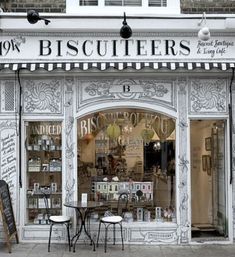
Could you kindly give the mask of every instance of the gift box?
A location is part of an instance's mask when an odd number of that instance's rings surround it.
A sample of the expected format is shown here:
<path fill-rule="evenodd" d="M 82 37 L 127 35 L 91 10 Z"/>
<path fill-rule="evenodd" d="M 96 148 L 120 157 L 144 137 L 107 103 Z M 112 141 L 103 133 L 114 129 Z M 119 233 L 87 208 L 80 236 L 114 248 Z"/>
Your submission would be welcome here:
<path fill-rule="evenodd" d="M 62 169 L 62 164 L 61 160 L 56 160 L 54 159 L 50 161 L 49 168 L 50 172 L 61 171 Z"/>
<path fill-rule="evenodd" d="M 30 159 L 28 162 L 28 171 L 31 172 L 40 172 L 41 168 L 41 160 L 39 159 Z"/>

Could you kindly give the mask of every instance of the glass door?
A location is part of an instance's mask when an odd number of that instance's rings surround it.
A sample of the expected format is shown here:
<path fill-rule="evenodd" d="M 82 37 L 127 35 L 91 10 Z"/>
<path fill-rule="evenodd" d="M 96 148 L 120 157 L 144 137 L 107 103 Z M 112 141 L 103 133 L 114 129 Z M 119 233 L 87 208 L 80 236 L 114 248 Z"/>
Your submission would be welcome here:
<path fill-rule="evenodd" d="M 196 120 L 191 122 L 191 193 L 192 199 L 191 203 L 192 213 L 192 238 L 209 238 L 211 239 L 221 237 L 227 237 L 227 208 L 226 204 L 227 182 L 227 172 L 225 162 L 226 158 L 225 143 L 225 121 L 219 120 Z"/>
<path fill-rule="evenodd" d="M 225 138 L 225 131 L 223 122 L 217 122 L 213 124 L 212 132 L 213 160 L 212 164 L 213 164 L 214 177 L 213 190 L 214 194 L 213 204 L 214 208 L 213 213 L 214 213 L 213 218 L 213 222 L 215 225 L 217 230 L 220 234 L 227 235 L 226 209 L 226 185 L 225 180 L 226 182 L 225 161 L 225 148 L 224 144 Z"/>

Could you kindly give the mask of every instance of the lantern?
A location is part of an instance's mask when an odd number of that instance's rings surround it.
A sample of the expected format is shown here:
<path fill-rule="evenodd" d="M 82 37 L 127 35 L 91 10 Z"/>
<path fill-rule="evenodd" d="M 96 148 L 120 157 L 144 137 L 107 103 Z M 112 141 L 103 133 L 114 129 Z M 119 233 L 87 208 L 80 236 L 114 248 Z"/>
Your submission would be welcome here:
<path fill-rule="evenodd" d="M 152 125 L 153 128 L 156 133 L 161 141 L 163 141 L 165 140 L 171 135 L 175 128 L 175 123 L 173 119 L 171 118 L 166 117 L 162 115 L 161 115 L 156 118 Z"/>
<path fill-rule="evenodd" d="M 116 139 L 120 136 L 121 132 L 120 128 L 117 124 L 113 123 L 115 124 L 110 124 L 107 128 L 106 132 L 108 136 L 112 139 Z"/>
<path fill-rule="evenodd" d="M 154 131 L 151 129 L 146 129 L 148 128 L 144 129 L 141 131 L 141 136 L 144 141 L 144 143 L 148 143 L 147 144 L 150 142 L 154 135 Z"/>
<path fill-rule="evenodd" d="M 87 145 L 94 137 L 92 133 L 88 133 L 90 134 L 86 134 L 83 138 L 84 141 L 86 141 Z"/>

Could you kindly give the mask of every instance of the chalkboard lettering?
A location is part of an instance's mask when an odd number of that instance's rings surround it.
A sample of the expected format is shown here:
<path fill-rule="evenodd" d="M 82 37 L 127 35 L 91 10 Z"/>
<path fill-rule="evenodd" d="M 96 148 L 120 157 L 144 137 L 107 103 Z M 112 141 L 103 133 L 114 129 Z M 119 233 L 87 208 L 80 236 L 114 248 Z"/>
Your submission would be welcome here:
<path fill-rule="evenodd" d="M 1 131 L 1 148 L 0 152 L 1 156 L 0 155 L 1 163 L 1 178 L 8 184 L 10 192 L 13 207 L 15 205 L 16 199 L 15 201 L 17 187 L 16 186 L 16 177 L 17 171 L 16 173 L 17 168 L 16 151 L 16 132 L 13 130 L 7 129 Z"/>
<path fill-rule="evenodd" d="M 13 210 L 12 206 L 10 193 L 8 184 L 3 180 L 0 180 L 0 209 L 2 216 L 3 224 L 7 240 L 7 243 L 9 252 L 11 252 L 11 246 L 10 241 L 13 236 L 17 237 L 16 238 L 16 242 L 19 243 L 17 231 L 15 221 Z"/>

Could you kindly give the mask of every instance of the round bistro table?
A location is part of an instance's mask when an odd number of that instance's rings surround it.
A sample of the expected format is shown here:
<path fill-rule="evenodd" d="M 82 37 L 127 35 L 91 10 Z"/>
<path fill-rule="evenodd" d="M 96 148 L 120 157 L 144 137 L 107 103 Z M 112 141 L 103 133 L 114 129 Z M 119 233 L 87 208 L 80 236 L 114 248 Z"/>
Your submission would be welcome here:
<path fill-rule="evenodd" d="M 90 233 L 87 228 L 86 221 L 88 218 L 89 220 L 89 214 L 97 208 L 103 206 L 103 204 L 102 202 L 90 201 L 85 202 L 77 201 L 71 201 L 73 202 L 68 202 L 64 203 L 64 206 L 71 208 L 74 208 L 76 211 L 76 232 L 72 239 L 71 238 L 71 243 L 73 247 L 73 252 L 75 252 L 75 250 L 76 244 L 83 230 L 86 236 L 87 235 L 90 240 L 92 245 L 93 245 L 93 249 L 95 252 L 95 243 L 90 234 Z M 79 223 L 79 219 L 81 222 L 80 226 L 78 225 Z"/>

